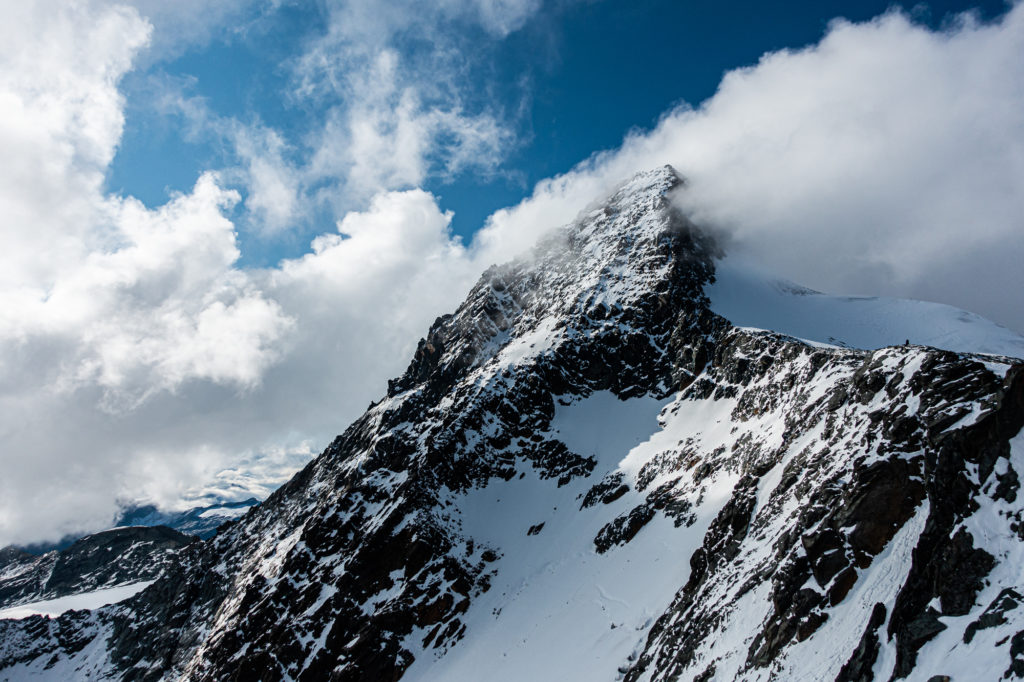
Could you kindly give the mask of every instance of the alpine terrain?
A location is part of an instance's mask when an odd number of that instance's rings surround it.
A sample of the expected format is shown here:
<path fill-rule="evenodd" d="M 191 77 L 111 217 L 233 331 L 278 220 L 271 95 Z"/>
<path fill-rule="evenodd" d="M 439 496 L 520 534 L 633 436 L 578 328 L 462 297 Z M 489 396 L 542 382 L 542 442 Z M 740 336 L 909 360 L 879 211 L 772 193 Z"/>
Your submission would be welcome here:
<path fill-rule="evenodd" d="M 540 243 L 527 257 L 487 270 L 459 308 L 433 323 L 404 374 L 389 383 L 387 393 L 290 482 L 209 540 L 186 542 L 160 555 L 159 570 L 135 596 L 101 608 L 0 620 L 0 679 L 235 680 L 922 680 L 1024 679 L 1024 435 L 1024 338 L 975 316 L 945 306 L 887 299 L 829 297 L 791 284 L 760 278 L 723 256 L 716 239 L 672 208 L 671 195 L 684 184 L 668 167 L 638 175 Z"/>

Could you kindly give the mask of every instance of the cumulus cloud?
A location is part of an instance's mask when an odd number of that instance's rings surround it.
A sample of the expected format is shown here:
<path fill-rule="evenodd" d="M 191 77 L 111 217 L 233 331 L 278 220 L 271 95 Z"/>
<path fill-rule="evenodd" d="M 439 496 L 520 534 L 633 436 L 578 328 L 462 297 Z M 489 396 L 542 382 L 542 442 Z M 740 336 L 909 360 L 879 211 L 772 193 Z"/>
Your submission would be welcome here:
<path fill-rule="evenodd" d="M 149 26 L 132 10 L 104 5 L 27 3 L 18 7 L 32 29 L 4 40 L 5 62 L 0 83 L 0 131 L 7 153 L 0 181 L 0 202 L 6 222 L 0 256 L 0 340 L 20 347 L 44 337 L 53 348 L 67 349 L 58 362 L 45 367 L 52 385 L 71 391 L 84 381 L 103 385 L 112 401 L 158 388 L 171 388 L 193 376 L 250 384 L 258 380 L 268 341 L 279 335 L 285 322 L 276 308 L 245 286 L 244 277 L 230 270 L 238 255 L 233 227 L 220 212 L 238 199 L 236 194 L 220 189 L 212 175 L 201 176 L 192 194 L 179 197 L 157 211 L 148 211 L 136 201 L 101 195 L 102 174 L 114 153 L 123 122 L 117 82 L 149 35 Z M 217 347 L 217 335 L 244 331 L 247 339 L 231 357 Z M 41 54 L 49 57 L 28 67 L 17 60 Z M 15 374 L 24 369 L 10 361 L 4 368 Z"/>
<path fill-rule="evenodd" d="M 293 65 L 297 98 L 327 99 L 325 123 L 306 139 L 292 140 L 257 120 L 245 122 L 211 112 L 206 102 L 162 76 L 154 106 L 182 117 L 194 139 L 205 136 L 232 150 L 238 164 L 201 174 L 192 189 L 155 208 L 104 191 L 103 180 L 122 136 L 125 104 L 120 79 L 140 63 L 152 65 L 228 32 L 243 33 L 278 7 L 276 1 L 224 0 L 212 3 L 94 0 L 73 3 L 39 0 L 6 6 L 0 28 L 0 141 L 6 152 L 0 180 L 0 401 L 4 414 L 0 434 L 0 543 L 32 541 L 103 526 L 115 515 L 117 502 L 142 498 L 172 506 L 187 498 L 262 495 L 305 460 L 384 389 L 386 378 L 401 371 L 420 333 L 436 315 L 454 305 L 482 266 L 449 230 L 451 215 L 440 210 L 434 197 L 415 188 L 430 176 L 494 169 L 512 135 L 494 112 L 467 107 L 453 30 L 478 27 L 496 40 L 519 28 L 539 4 L 534 0 L 446 0 L 421 11 L 412 3 L 331 2 L 324 5 L 327 29 Z M 256 234 L 270 239 L 308 215 L 318 192 L 345 210 L 335 230 L 314 239 L 307 254 L 264 270 L 239 267 L 238 209 Z M 405 58 L 412 18 L 436 32 L 417 41 L 415 61 Z M 437 69 L 430 85 L 420 70 Z"/>
<path fill-rule="evenodd" d="M 27 324 L 12 331 L 22 336 L 46 335 L 63 337 L 81 350 L 81 357 L 72 365 L 66 358 L 64 370 L 72 374 L 70 389 L 80 382 L 96 382 L 113 395 L 125 392 L 141 399 L 152 390 L 173 389 L 187 379 L 203 378 L 250 387 L 258 383 L 263 369 L 275 359 L 272 345 L 291 323 L 275 303 L 264 298 L 245 274 L 232 267 L 239 256 L 232 224 L 221 213 L 237 200 L 237 194 L 220 188 L 211 174 L 201 176 L 191 194 L 178 197 L 152 212 L 133 199 L 108 199 L 105 204 L 109 218 L 100 228 L 112 231 L 119 243 L 114 249 L 92 251 L 81 262 L 68 262 L 51 284 L 45 299 L 28 299 L 26 307 L 14 311 L 14 316 Z"/>
<path fill-rule="evenodd" d="M 0 176 L 0 204 L 5 218 L 0 255 L 0 400 L 3 406 L 0 541 L 29 539 L 109 522 L 114 499 L 159 478 L 159 472 L 142 465 L 151 451 L 165 454 L 165 467 L 204 472 L 216 461 L 210 439 L 161 441 L 158 435 L 147 436 L 158 422 L 153 414 L 138 418 L 156 395 L 170 400 L 199 386 L 245 395 L 257 391 L 267 368 L 279 359 L 294 320 L 258 287 L 254 276 L 235 267 L 239 254 L 234 226 L 224 213 L 239 200 L 238 193 L 223 188 L 214 174 L 201 175 L 192 190 L 151 211 L 135 199 L 104 195 L 102 177 L 116 149 L 123 124 L 123 101 L 117 83 L 151 35 L 151 26 L 133 9 L 105 3 L 37 2 L 10 6 L 0 71 L 0 135 L 7 155 Z"/>
<path fill-rule="evenodd" d="M 97 2 L 16 7 L 23 30 L 8 34 L 0 74 L 0 133 L 8 153 L 0 178 L 4 247 L 0 253 L 0 496 L 0 544 L 41 540 L 109 524 L 121 501 L 145 499 L 173 507 L 186 499 L 262 496 L 304 462 L 384 389 L 386 378 L 402 370 L 419 334 L 437 314 L 454 305 L 480 267 L 449 229 L 451 215 L 440 210 L 434 197 L 418 189 L 378 193 L 363 211 L 346 213 L 334 230 L 315 239 L 308 254 L 267 269 L 243 269 L 232 211 L 243 198 L 215 173 L 202 173 L 192 189 L 155 208 L 103 192 L 102 178 L 120 140 L 124 102 L 117 85 L 149 40 L 153 27 L 133 9 Z M 219 134 L 239 149 L 248 210 L 276 230 L 299 210 L 297 171 L 288 165 L 289 148 L 274 130 L 216 119 Z M 52 55 L 42 63 L 31 61 L 31 55 Z"/>
<path fill-rule="evenodd" d="M 670 163 L 691 181 L 678 202 L 701 223 L 724 231 L 734 252 L 745 252 L 785 276 L 818 289 L 840 293 L 883 294 L 936 300 L 973 310 L 1018 330 L 1024 330 L 1024 310 L 1017 295 L 1024 283 L 1024 229 L 1024 65 L 1024 6 L 1018 4 L 996 23 L 983 24 L 966 14 L 944 31 L 933 32 L 895 11 L 860 25 L 836 20 L 818 45 L 766 54 L 756 65 L 727 73 L 715 95 L 697 108 L 682 107 L 667 113 L 652 131 L 631 133 L 618 150 L 598 154 L 566 175 L 538 184 L 533 196 L 515 208 L 495 213 L 478 242 L 498 253 L 530 243 L 542 225 L 569 219 L 579 207 L 634 170 Z"/>
<path fill-rule="evenodd" d="M 317 237 L 310 253 L 271 269 L 244 272 L 249 293 L 220 303 L 221 286 L 213 282 L 187 298 L 209 302 L 178 332 L 182 310 L 174 309 L 169 323 L 161 306 L 145 308 L 150 316 L 141 321 L 102 300 L 95 305 L 107 316 L 100 331 L 118 331 L 117 343 L 99 343 L 95 338 L 69 339 L 41 332 L 29 334 L 21 343 L 0 343 L 9 364 L 2 381 L 4 479 L 0 480 L 0 542 L 33 540 L 109 524 L 119 501 L 145 499 L 173 508 L 183 503 L 266 495 L 385 389 L 385 378 L 403 370 L 418 337 L 438 313 L 454 306 L 480 269 L 449 231 L 450 218 L 427 192 L 414 190 L 378 195 L 367 211 L 347 214 L 336 232 Z M 59 385 L 64 363 L 98 352 L 105 349 L 89 372 L 72 371 L 70 385 Z M 165 343 L 152 351 L 147 342 L 163 333 Z M 161 286 L 158 301 L 168 297 Z"/>
<path fill-rule="evenodd" d="M 10 225 L 32 225 L 32 229 L 0 229 L 0 279 L 6 292 L 52 278 L 61 257 L 76 258 L 89 248 L 87 225 L 95 220 L 96 204 L 84 198 L 98 190 L 123 128 L 122 99 L 116 88 L 117 79 L 129 68 L 133 54 L 148 40 L 149 28 L 131 9 L 115 8 L 95 9 L 84 4 L 65 7 L 59 2 L 6 4 L 0 27 L 0 145 L 4 150 L 5 162 L 0 165 L 0 213 Z M 89 23 L 93 29 L 85 35 L 79 35 L 82 23 Z"/>

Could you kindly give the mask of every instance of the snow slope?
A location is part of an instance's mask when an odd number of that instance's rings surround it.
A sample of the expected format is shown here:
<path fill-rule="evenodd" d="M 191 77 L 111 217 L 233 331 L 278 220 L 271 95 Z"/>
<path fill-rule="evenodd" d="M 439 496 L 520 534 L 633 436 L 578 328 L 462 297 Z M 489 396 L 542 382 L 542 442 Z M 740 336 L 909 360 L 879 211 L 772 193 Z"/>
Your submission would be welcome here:
<path fill-rule="evenodd" d="M 473 680 L 481 669 L 491 669 L 487 678 L 496 682 L 530 679 L 614 679 L 627 657 L 640 647 L 654 618 L 666 608 L 679 584 L 686 579 L 688 557 L 704 535 L 700 527 L 682 537 L 667 518 L 651 524 L 651 531 L 637 538 L 637 553 L 595 553 L 593 538 L 607 521 L 607 514 L 629 511 L 630 498 L 623 498 L 613 505 L 580 509 L 580 500 L 590 486 L 582 479 L 560 488 L 555 480 L 537 480 L 523 465 L 520 478 L 470 491 L 456 500 L 464 534 L 503 550 L 494 584 L 489 592 L 472 605 L 465 619 L 469 636 L 449 651 L 420 650 L 406 680 Z M 581 400 L 558 405 L 549 431 L 577 453 L 595 456 L 599 463 L 594 478 L 616 469 L 632 449 L 640 447 L 658 428 L 657 415 L 665 403 L 646 396 L 623 401 L 603 390 Z M 408 640 L 412 646 L 424 636 L 417 631 Z"/>
<path fill-rule="evenodd" d="M 716 263 L 715 282 L 704 290 L 711 300 L 711 309 L 738 326 L 769 330 L 810 341 L 870 350 L 905 343 L 930 346 L 952 351 L 1024 357 L 1024 336 L 994 323 L 976 314 L 943 304 L 896 298 L 828 295 L 760 273 L 743 261 L 727 257 Z"/>
<path fill-rule="evenodd" d="M 199 517 L 205 519 L 215 518 L 227 520 L 233 520 L 241 517 L 250 510 L 251 505 L 247 506 L 235 507 L 217 507 L 205 510 L 199 514 Z"/>
<path fill-rule="evenodd" d="M 73 610 L 91 610 L 123 601 L 143 590 L 155 581 L 151 580 L 101 589 L 33 603 L 23 604 L 6 609 L 0 610 L 0 619 L 20 619 L 35 615 L 40 615 L 48 617 L 56 617 L 65 612 Z"/>

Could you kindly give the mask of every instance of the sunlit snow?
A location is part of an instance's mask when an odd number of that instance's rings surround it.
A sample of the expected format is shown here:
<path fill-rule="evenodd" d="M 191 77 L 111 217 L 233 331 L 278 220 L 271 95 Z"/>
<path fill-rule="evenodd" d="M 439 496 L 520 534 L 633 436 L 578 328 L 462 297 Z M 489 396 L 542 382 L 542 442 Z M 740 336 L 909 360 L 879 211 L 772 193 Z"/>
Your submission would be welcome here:
<path fill-rule="evenodd" d="M 0 619 L 17 619 L 26 618 L 33 615 L 41 615 L 49 617 L 56 617 L 65 612 L 73 610 L 91 610 L 128 599 L 152 584 L 155 581 L 144 581 L 135 583 L 100 589 L 88 592 L 42 601 L 15 606 L 0 611 Z"/>

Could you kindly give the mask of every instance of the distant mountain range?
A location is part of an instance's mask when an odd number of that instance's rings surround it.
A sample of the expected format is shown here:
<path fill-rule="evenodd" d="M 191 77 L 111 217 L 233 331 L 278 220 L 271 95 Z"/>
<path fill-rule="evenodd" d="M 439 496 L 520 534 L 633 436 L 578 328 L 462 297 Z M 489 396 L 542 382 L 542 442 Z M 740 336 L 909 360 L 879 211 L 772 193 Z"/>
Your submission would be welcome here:
<path fill-rule="evenodd" d="M 202 539 L 206 539 L 213 536 L 220 525 L 238 518 L 251 507 L 260 502 L 255 497 L 244 500 L 219 503 L 196 507 L 182 511 L 163 511 L 154 505 L 133 505 L 126 507 L 114 522 L 112 527 L 138 526 L 164 526 Z M 23 552 L 35 555 L 66 549 L 86 535 L 79 534 L 66 536 L 57 542 L 2 548 L 0 552 Z"/>
<path fill-rule="evenodd" d="M 237 519 L 259 502 L 254 497 L 247 500 L 206 506 L 179 512 L 165 512 L 152 505 L 127 508 L 117 520 L 114 528 L 83 536 L 67 537 L 58 543 L 20 547 L 11 546 L 0 549 L 0 618 L 12 608 L 84 593 L 105 590 L 118 586 L 136 584 L 155 578 L 161 573 L 175 551 L 197 540 L 210 538 L 225 524 Z"/>
<path fill-rule="evenodd" d="M 242 501 L 226 502 L 199 507 L 179 512 L 170 512 L 162 511 L 152 505 L 132 507 L 124 511 L 115 524 L 117 526 L 165 526 L 189 535 L 204 539 L 211 538 L 222 524 L 238 519 L 259 502 L 256 498 L 250 498 Z"/>
<path fill-rule="evenodd" d="M 173 559 L 175 552 L 197 539 L 163 526 L 149 527 L 136 526 L 112 529 L 81 538 L 66 548 L 35 555 L 8 548 L 0 552 L 0 616 L 11 607 L 59 598 L 153 579 L 159 576 Z"/>

